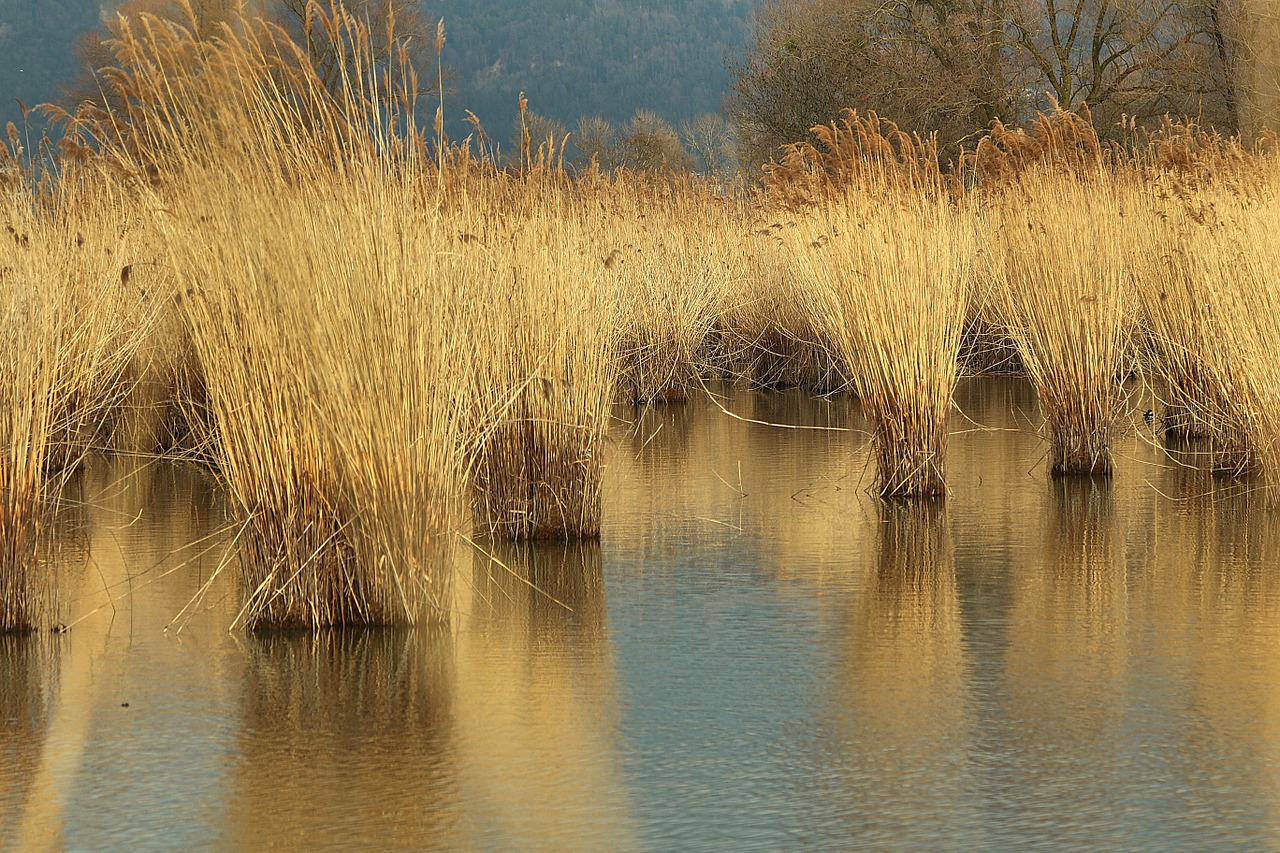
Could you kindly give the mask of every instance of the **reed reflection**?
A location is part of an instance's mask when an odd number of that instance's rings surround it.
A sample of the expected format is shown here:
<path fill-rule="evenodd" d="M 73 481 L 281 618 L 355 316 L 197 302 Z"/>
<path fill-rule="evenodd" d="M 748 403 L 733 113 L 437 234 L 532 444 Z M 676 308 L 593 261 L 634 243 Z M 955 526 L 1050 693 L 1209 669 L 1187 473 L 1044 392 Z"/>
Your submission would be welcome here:
<path fill-rule="evenodd" d="M 417 631 L 386 629 L 340 630 L 279 634 L 248 634 L 243 639 L 246 666 L 235 760 L 225 806 L 225 846 L 231 850 L 276 846 L 294 849 L 452 849 L 458 847 L 457 755 L 453 739 L 455 675 L 448 629 L 420 627 Z"/>
<path fill-rule="evenodd" d="M 1266 846 L 1280 846 L 1280 690 L 1274 674 L 1280 670 L 1280 530 L 1262 495 L 1232 487 L 1217 493 L 1203 491 L 1173 507 L 1180 521 L 1166 528 L 1148 595 L 1161 622 L 1157 641 L 1166 655 L 1175 651 L 1188 668 L 1168 675 L 1176 689 L 1177 715 L 1188 722 L 1168 752 L 1170 774 L 1183 790 L 1187 810 L 1203 820 L 1250 828 L 1253 843 L 1266 838 Z M 1228 776 L 1232 784 L 1220 784 Z"/>
<path fill-rule="evenodd" d="M 32 796 L 50 726 L 57 689 L 57 672 L 62 642 L 42 633 L 0 633 L 0 757 L 4 758 L 0 770 L 0 849 L 24 849 L 19 845 L 32 840 L 26 815 L 40 806 Z"/>
<path fill-rule="evenodd" d="M 632 834 L 621 768 L 615 663 L 606 626 L 606 608 L 600 545 L 594 542 L 507 545 L 493 552 L 476 554 L 470 582 L 457 584 L 463 600 L 457 638 L 455 709 L 459 774 L 468 808 L 468 823 L 481 839 L 480 847 L 492 849 L 555 850 L 627 850 L 637 846 Z"/>
<path fill-rule="evenodd" d="M 1130 704 L 1129 657 L 1131 647 L 1127 574 L 1118 544 L 1110 482 L 1102 477 L 1054 477 L 1040 551 L 1030 550 L 1015 572 L 1003 676 L 1006 686 L 1002 750 L 1024 758 L 1014 766 L 1035 767 L 1051 762 L 1054 773 L 1015 772 L 1012 778 L 999 777 L 1029 826 L 1054 815 L 1107 813 L 1127 767 L 1124 716 Z M 1074 826 L 1061 821 L 1053 836 L 1106 844 L 1087 826 Z"/>
<path fill-rule="evenodd" d="M 878 554 L 862 594 L 850 615 L 837 717 L 843 751 L 840 757 L 840 797 L 852 800 L 848 818 L 857 822 L 858 839 L 872 846 L 924 849 L 947 837 L 953 821 L 969 808 L 965 755 L 973 726 L 970 710 L 968 664 L 955 577 L 954 555 L 944 507 L 940 502 L 882 504 Z M 901 807 L 909 799 L 911 810 Z"/>

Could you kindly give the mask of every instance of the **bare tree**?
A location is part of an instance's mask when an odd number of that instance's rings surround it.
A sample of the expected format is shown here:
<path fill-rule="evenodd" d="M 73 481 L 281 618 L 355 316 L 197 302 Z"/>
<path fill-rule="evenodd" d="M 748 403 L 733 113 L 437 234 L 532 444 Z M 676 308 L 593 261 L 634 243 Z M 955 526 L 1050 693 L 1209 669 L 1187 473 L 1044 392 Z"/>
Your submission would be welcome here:
<path fill-rule="evenodd" d="M 629 168 L 644 171 L 668 170 L 679 171 L 688 170 L 693 167 L 693 159 L 684 148 L 678 134 L 664 118 L 648 110 L 640 110 L 621 127 L 618 139 L 621 164 Z"/>
<path fill-rule="evenodd" d="M 1035 83 L 1063 109 L 1071 110 L 1087 102 L 1102 130 L 1125 116 L 1143 121 L 1168 113 L 1197 115 L 1214 124 L 1235 129 L 1230 81 L 1230 61 L 1222 3 L 1199 0 L 1011 0 L 1010 31 L 1018 52 L 1037 73 Z"/>
<path fill-rule="evenodd" d="M 1007 117 L 1018 108 L 1023 87 L 1009 61 L 1003 0 L 775 0 L 760 8 L 754 20 L 753 40 L 745 59 L 734 66 L 733 91 L 728 103 L 748 163 L 772 158 L 781 144 L 808 139 L 810 127 L 834 120 L 844 109 L 873 110 L 909 129 L 938 133 L 945 151 L 952 155 L 962 141 L 987 125 L 994 117 Z"/>
<path fill-rule="evenodd" d="M 735 141 L 732 128 L 723 115 L 715 113 L 703 113 L 681 123 L 681 135 L 686 148 L 694 158 L 699 171 L 710 174 L 726 174 L 735 170 L 738 162 Z"/>
<path fill-rule="evenodd" d="M 572 162 L 575 167 L 581 169 L 590 167 L 593 163 L 603 170 L 615 169 L 621 162 L 622 153 L 619 148 L 619 137 L 617 128 L 614 124 L 599 116 L 585 117 L 578 119 L 571 140 L 571 146 L 574 152 Z"/>
<path fill-rule="evenodd" d="M 1102 131 L 1124 117 L 1141 121 L 1168 113 L 1190 116 L 1230 132 L 1237 128 L 1239 108 L 1236 92 L 1242 68 L 1260 66 L 1243 52 L 1251 41 L 1239 22 L 1254 20 L 1238 12 L 1238 3 L 1259 5 L 1270 0 L 770 0 L 755 16 L 753 38 L 745 58 L 734 66 L 733 92 L 728 106 L 750 163 L 774 157 L 780 144 L 808 139 L 810 127 L 834 120 L 843 109 L 873 110 L 909 130 L 937 133 L 944 159 L 998 118 L 1015 125 L 1055 103 L 1067 110 L 1088 103 Z M 1264 37 L 1251 43 L 1270 44 Z"/>

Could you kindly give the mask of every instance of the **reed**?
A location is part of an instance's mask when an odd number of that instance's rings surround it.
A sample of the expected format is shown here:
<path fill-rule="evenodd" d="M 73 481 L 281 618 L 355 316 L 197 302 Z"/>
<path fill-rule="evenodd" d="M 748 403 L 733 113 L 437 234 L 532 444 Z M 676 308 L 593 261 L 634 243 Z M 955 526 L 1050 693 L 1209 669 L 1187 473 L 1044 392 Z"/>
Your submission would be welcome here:
<path fill-rule="evenodd" d="M 1213 220 L 1183 236 L 1183 250 L 1177 257 L 1180 273 L 1195 283 L 1194 308 L 1184 296 L 1179 307 L 1186 315 L 1205 317 L 1208 327 L 1201 338 L 1187 337 L 1194 346 L 1204 396 L 1210 400 L 1217 443 L 1215 469 L 1238 475 L 1259 475 L 1269 503 L 1280 503 L 1280 390 L 1274 380 L 1280 373 L 1280 355 L 1275 344 L 1280 334 L 1280 250 L 1275 245 L 1275 229 L 1280 226 L 1280 201 L 1273 188 L 1262 197 L 1249 198 L 1222 191 L 1215 194 Z"/>
<path fill-rule="evenodd" d="M 474 471 L 473 504 L 476 523 L 491 535 L 502 539 L 592 538 L 600 535 L 602 456 L 617 375 L 614 348 L 615 295 L 611 281 L 614 267 L 596 254 L 593 236 L 576 216 L 566 219 L 529 218 L 505 234 L 498 232 L 492 238 L 493 266 L 476 282 L 488 313 L 474 329 L 472 345 L 486 356 L 477 362 L 469 434 L 477 438 L 471 450 Z"/>
<path fill-rule="evenodd" d="M 605 263 L 619 266 L 617 332 L 621 392 L 635 403 L 683 401 L 696 385 L 709 360 L 707 351 L 731 277 L 741 269 L 741 259 L 730 249 L 737 241 L 737 218 L 714 201 L 696 190 L 675 188 L 668 209 L 657 215 L 646 215 L 642 210 L 611 213 L 606 220 L 612 241 Z"/>
<path fill-rule="evenodd" d="M 991 297 L 1036 391 L 1044 417 L 1052 475 L 1111 473 L 1112 445 L 1123 412 L 1124 384 L 1132 338 L 1126 240 L 1132 220 L 1125 218 L 1125 192 L 1104 173 L 1058 174 L 1034 169 L 990 198 L 987 225 L 1002 259 L 995 267 L 996 283 Z"/>
<path fill-rule="evenodd" d="M 945 462 L 958 353 L 968 301 L 976 244 L 970 211 L 939 197 L 885 189 L 880 199 L 857 198 L 825 205 L 807 216 L 791 236 L 814 316 L 823 332 L 833 341 L 874 428 L 879 492 L 886 498 L 945 496 Z"/>
<path fill-rule="evenodd" d="M 170 298 L 179 308 L 197 367 L 190 373 L 201 398 L 189 407 L 204 413 L 209 449 L 229 500 L 246 603 L 237 622 L 251 627 L 403 623 L 441 616 L 449 597 L 446 546 L 459 521 L 466 472 L 457 450 L 470 362 L 465 349 L 467 268 L 445 252 L 453 228 L 427 200 L 430 184 L 411 124 L 412 69 L 392 68 L 370 54 L 366 26 L 336 7 L 313 10 L 338 50 L 350 52 L 350 73 L 337 96 L 325 89 L 296 46 L 262 21 L 236 18 L 216 37 L 198 38 L 193 28 L 143 17 L 113 44 L 121 67 L 112 76 L 116 113 L 80 116 L 82 138 L 98 140 L 112 166 L 131 179 L 152 205 L 175 280 Z"/>
<path fill-rule="evenodd" d="M 1243 449 L 1243 437 L 1236 425 L 1233 407 L 1227 391 L 1229 356 L 1221 331 L 1224 320 L 1207 291 L 1211 286 L 1205 276 L 1223 248 L 1215 227 L 1205 220 L 1198 223 L 1177 208 L 1170 209 L 1151 197 L 1142 223 L 1133 236 L 1136 251 L 1132 252 L 1136 296 L 1144 329 L 1141 338 L 1146 368 L 1159 383 L 1158 393 L 1163 404 L 1159 425 L 1168 441 L 1213 437 L 1221 453 L 1240 455 L 1225 448 Z"/>
<path fill-rule="evenodd" d="M 58 185 L 40 187 L 22 180 L 0 188 L 0 239 L 6 244 L 0 264 L 0 485 L 0 631 L 30 629 L 52 621 L 54 614 L 49 535 L 62 487 L 93 448 L 105 445 L 131 391 L 136 355 L 146 337 L 153 312 L 144 274 L 129 276 L 137 248 L 128 200 L 119 186 L 84 175 L 67 174 Z"/>

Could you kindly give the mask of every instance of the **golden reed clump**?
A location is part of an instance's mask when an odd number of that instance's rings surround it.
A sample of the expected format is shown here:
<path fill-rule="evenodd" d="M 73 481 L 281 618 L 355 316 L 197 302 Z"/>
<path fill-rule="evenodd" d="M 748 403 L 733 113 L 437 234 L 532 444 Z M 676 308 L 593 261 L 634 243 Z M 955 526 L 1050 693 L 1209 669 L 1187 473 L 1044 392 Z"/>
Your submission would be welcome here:
<path fill-rule="evenodd" d="M 1110 474 L 1113 464 L 1112 447 L 1123 412 L 1123 380 L 1128 372 L 1133 315 L 1127 269 L 1128 250 L 1123 190 L 1100 173 L 1091 178 L 1032 170 L 990 197 L 986 228 L 1001 255 L 993 270 L 996 280 L 990 296 L 1038 395 L 1048 440 L 1052 474 Z"/>
<path fill-rule="evenodd" d="M 870 198 L 860 195 L 820 206 L 803 217 L 790 236 L 808 306 L 826 337 L 832 341 L 874 430 L 879 492 L 889 498 L 945 496 L 945 464 L 959 347 L 968 304 L 976 245 L 973 214 L 945 198 L 885 187 Z"/>
<path fill-rule="evenodd" d="M 128 195 L 118 185 L 69 169 L 55 185 L 37 184 L 29 174 L 0 188 L 0 260 L 0 631 L 33 629 L 55 621 L 55 592 L 49 563 L 54 545 L 49 534 L 63 489 L 92 448 L 107 445 L 135 381 L 136 357 L 147 336 L 155 308 L 148 269 L 139 265 L 138 229 Z"/>
<path fill-rule="evenodd" d="M 472 362 L 465 332 L 477 307 L 464 292 L 473 269 L 444 251 L 457 224 L 442 217 L 437 188 L 411 120 L 415 78 L 410 68 L 388 70 L 371 55 L 365 26 L 336 5 L 312 10 L 339 51 L 346 76 L 337 97 L 323 85 L 299 48 L 261 20 L 235 18 L 216 37 L 198 38 L 192 28 L 144 16 L 113 42 L 119 67 L 107 78 L 114 88 L 106 115 L 84 110 L 72 127 L 101 146 L 104 160 L 143 192 L 157 220 L 175 283 L 172 290 L 196 362 L 210 454 L 228 495 L 246 604 L 238 621 L 250 626 L 406 623 L 441 615 L 449 596 L 446 550 L 460 521 L 466 475 L 458 450 Z"/>

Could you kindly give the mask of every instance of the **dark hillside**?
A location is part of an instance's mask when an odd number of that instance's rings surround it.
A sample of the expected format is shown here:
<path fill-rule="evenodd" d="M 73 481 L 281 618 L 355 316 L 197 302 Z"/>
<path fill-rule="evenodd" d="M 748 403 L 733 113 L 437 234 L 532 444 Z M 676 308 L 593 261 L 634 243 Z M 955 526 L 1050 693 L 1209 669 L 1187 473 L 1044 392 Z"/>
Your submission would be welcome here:
<path fill-rule="evenodd" d="M 422 0 L 422 13 L 432 21 L 444 17 L 447 36 L 444 61 L 451 72 L 445 108 L 451 134 L 466 133 L 462 110 L 474 110 L 492 136 L 506 144 L 516 123 L 518 93 L 526 92 L 531 110 L 571 126 L 579 116 L 597 115 L 619 123 L 641 109 L 650 109 L 676 124 L 699 113 L 718 111 L 727 85 L 726 54 L 741 49 L 749 15 L 757 0 Z M 99 24 L 100 4 L 86 0 L 0 0 L 0 122 L 19 119 L 15 96 L 31 104 L 57 97 L 63 85 L 76 74 L 73 46 L 81 33 Z"/>

